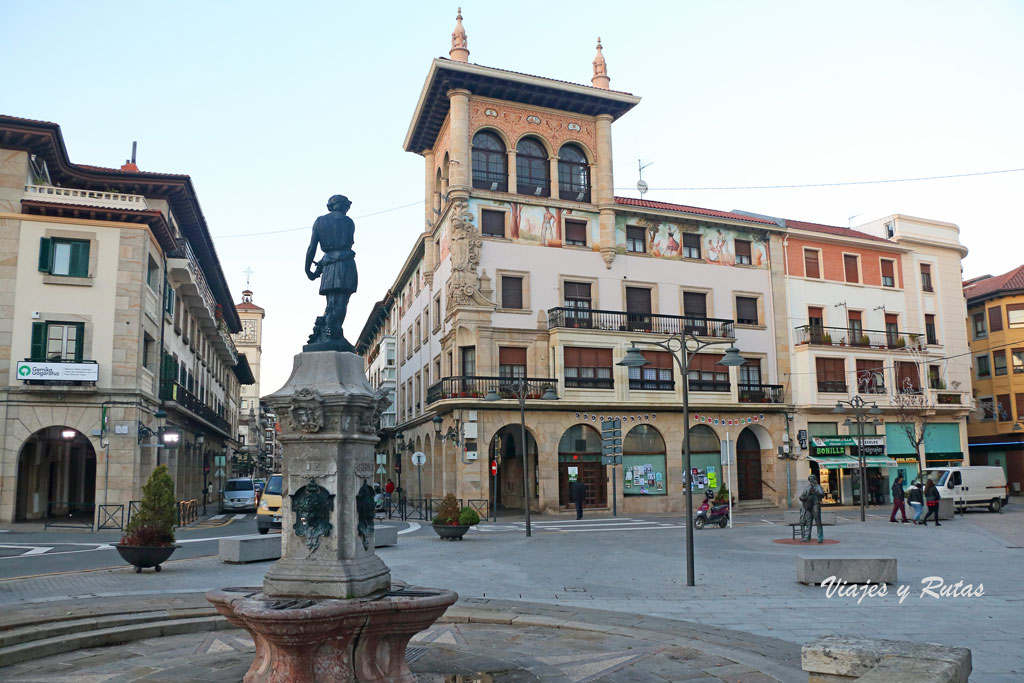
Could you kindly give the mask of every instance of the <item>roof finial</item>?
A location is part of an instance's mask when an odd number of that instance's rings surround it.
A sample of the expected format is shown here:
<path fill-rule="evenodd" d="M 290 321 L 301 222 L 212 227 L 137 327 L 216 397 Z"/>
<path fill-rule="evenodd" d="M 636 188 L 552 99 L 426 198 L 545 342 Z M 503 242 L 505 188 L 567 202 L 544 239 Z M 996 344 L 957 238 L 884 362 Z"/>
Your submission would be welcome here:
<path fill-rule="evenodd" d="M 596 48 L 597 52 L 593 64 L 593 75 L 591 81 L 594 87 L 605 89 L 609 89 L 610 79 L 607 74 L 607 69 L 605 60 L 603 56 L 601 40 L 598 36 Z"/>
<path fill-rule="evenodd" d="M 452 33 L 451 42 L 452 46 L 449 53 L 450 57 L 453 61 L 468 62 L 469 51 L 468 46 L 467 35 L 462 23 L 461 6 L 458 9 L 455 28 Z"/>

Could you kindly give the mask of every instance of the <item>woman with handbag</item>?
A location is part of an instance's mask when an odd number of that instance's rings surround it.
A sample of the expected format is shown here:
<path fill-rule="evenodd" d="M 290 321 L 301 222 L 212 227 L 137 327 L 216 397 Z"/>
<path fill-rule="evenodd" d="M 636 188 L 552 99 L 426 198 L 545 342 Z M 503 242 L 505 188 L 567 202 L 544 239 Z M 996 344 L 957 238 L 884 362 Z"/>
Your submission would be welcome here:
<path fill-rule="evenodd" d="M 927 508 L 927 512 L 922 524 L 927 526 L 927 520 L 934 515 L 935 519 L 935 526 L 941 526 L 938 515 L 940 495 L 938 489 L 935 485 L 934 481 L 927 479 L 925 487 L 924 496 Z"/>

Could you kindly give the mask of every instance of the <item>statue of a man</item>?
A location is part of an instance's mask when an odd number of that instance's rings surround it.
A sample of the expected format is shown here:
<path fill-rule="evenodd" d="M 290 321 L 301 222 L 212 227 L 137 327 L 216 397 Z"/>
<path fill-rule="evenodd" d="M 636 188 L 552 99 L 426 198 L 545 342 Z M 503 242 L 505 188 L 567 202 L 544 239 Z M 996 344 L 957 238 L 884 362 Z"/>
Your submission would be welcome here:
<path fill-rule="evenodd" d="M 821 501 L 825 495 L 824 491 L 818 482 L 818 478 L 811 474 L 808 478 L 808 488 L 800 495 L 801 507 L 801 532 L 802 542 L 806 543 L 810 542 L 812 525 L 816 524 L 818 531 L 818 544 L 823 543 L 823 530 L 821 518 Z"/>
<path fill-rule="evenodd" d="M 327 202 L 329 213 L 317 218 L 313 226 L 311 240 L 305 257 L 305 272 L 310 280 L 321 279 L 319 292 L 327 297 L 326 314 L 318 318 L 308 344 L 304 347 L 304 351 L 334 350 L 343 351 L 354 351 L 352 346 L 344 337 L 342 328 L 347 312 L 349 298 L 357 289 L 358 280 L 352 247 L 354 240 L 354 222 L 346 214 L 352 204 L 344 195 L 334 195 Z M 312 270 L 318 245 L 325 254 Z"/>

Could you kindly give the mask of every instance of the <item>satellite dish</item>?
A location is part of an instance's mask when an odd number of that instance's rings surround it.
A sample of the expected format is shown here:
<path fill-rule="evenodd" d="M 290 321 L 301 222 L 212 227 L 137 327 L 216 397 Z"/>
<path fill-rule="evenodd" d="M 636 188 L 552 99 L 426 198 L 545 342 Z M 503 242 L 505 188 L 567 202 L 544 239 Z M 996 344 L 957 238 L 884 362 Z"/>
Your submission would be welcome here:
<path fill-rule="evenodd" d="M 642 198 L 648 190 L 648 184 L 644 180 L 640 179 L 636 186 Z"/>

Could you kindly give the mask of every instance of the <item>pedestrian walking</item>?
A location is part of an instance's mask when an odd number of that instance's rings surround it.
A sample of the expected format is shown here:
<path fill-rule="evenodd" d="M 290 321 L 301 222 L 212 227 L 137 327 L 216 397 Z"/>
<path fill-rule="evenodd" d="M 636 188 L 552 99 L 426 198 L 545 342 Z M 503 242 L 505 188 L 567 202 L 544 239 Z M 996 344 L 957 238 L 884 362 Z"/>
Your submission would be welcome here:
<path fill-rule="evenodd" d="M 905 492 L 903 486 L 903 479 L 902 475 L 898 475 L 891 489 L 893 501 L 893 506 L 890 519 L 890 523 L 896 523 L 896 514 L 898 510 L 902 515 L 902 523 L 909 523 L 906 513 L 905 506 Z"/>
<path fill-rule="evenodd" d="M 582 519 L 583 511 L 583 505 L 586 494 L 586 489 L 585 485 L 579 477 L 570 486 L 570 496 L 575 504 L 576 510 L 576 520 Z"/>
<path fill-rule="evenodd" d="M 918 482 L 913 485 L 908 494 L 908 501 L 914 510 L 914 516 L 912 520 L 914 524 L 921 524 L 921 516 L 924 510 L 924 500 L 921 482 Z"/>
<path fill-rule="evenodd" d="M 384 490 L 384 496 L 387 510 L 390 517 L 392 495 L 395 490 L 395 485 L 391 479 L 389 478 L 386 483 Z"/>
<path fill-rule="evenodd" d="M 927 508 L 927 512 L 922 524 L 927 526 L 927 519 L 934 514 L 935 520 L 935 526 L 940 526 L 938 512 L 940 495 L 938 489 L 935 485 L 934 481 L 928 479 L 925 486 L 924 495 Z"/>

